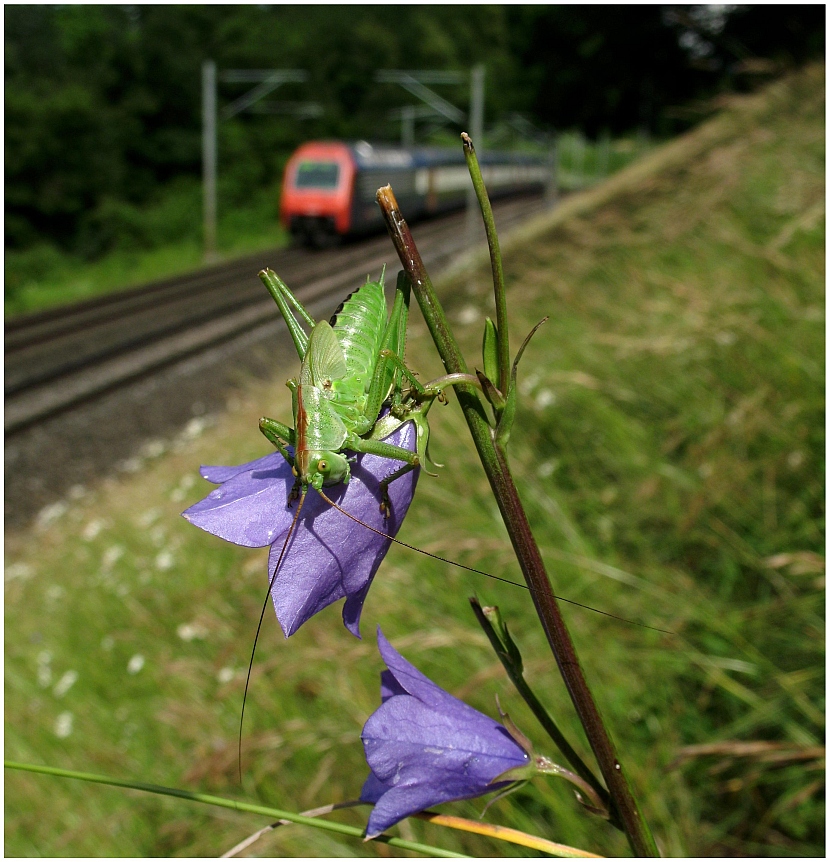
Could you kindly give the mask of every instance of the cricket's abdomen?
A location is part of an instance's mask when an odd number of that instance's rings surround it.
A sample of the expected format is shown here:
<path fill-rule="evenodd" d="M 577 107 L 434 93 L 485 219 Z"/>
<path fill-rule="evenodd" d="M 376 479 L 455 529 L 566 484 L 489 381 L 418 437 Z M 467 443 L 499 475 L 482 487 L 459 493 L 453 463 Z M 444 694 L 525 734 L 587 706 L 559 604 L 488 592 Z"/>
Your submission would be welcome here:
<path fill-rule="evenodd" d="M 335 382 L 335 397 L 347 403 L 356 400 L 368 391 L 378 356 L 387 322 L 387 309 L 383 288 L 379 283 L 367 282 L 345 300 L 334 314 L 332 326 L 343 350 L 348 372 L 346 378 Z"/>

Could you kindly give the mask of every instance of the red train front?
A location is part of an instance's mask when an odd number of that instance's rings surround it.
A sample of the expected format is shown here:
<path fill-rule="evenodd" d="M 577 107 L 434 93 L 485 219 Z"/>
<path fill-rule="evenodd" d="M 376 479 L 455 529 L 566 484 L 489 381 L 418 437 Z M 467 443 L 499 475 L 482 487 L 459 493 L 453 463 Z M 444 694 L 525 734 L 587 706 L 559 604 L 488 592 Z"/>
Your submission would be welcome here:
<path fill-rule="evenodd" d="M 355 166 L 349 146 L 336 142 L 310 142 L 299 147 L 286 164 L 280 208 L 281 222 L 299 241 L 318 246 L 325 246 L 351 231 L 351 205 Z"/>

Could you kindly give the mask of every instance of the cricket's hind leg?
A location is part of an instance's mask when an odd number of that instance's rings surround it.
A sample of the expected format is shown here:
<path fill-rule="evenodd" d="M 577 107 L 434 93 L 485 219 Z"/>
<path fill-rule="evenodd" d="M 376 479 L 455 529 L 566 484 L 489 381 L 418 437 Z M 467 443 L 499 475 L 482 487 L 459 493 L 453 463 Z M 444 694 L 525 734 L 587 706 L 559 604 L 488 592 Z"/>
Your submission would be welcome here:
<path fill-rule="evenodd" d="M 314 319 L 275 272 L 268 267 L 259 272 L 259 277 L 276 302 L 289 330 L 300 360 L 304 359 L 307 351 L 309 338 L 297 319 L 298 317 L 312 330 L 316 324 Z"/>

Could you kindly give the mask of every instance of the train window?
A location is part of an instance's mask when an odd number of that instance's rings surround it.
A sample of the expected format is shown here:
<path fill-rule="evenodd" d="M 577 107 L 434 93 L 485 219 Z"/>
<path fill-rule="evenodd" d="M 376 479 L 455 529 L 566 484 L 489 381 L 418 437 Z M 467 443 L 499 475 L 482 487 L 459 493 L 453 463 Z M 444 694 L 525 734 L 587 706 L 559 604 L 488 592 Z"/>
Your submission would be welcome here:
<path fill-rule="evenodd" d="M 294 184 L 296 188 L 333 189 L 337 188 L 339 177 L 339 164 L 332 162 L 316 162 L 306 161 L 300 163 L 297 169 Z"/>

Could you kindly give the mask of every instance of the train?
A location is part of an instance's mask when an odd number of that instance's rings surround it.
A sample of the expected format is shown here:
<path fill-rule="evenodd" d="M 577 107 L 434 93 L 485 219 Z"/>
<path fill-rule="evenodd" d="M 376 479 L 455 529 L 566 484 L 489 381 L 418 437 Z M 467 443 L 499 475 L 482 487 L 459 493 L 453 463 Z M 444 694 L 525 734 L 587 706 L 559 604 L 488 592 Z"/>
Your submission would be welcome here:
<path fill-rule="evenodd" d="M 289 230 L 297 243 L 314 247 L 328 247 L 345 238 L 356 237 L 382 229 L 384 220 L 374 197 L 378 188 L 390 183 L 404 215 L 412 221 L 463 206 L 471 183 L 462 148 L 413 147 L 405 148 L 366 142 L 313 141 L 302 144 L 292 155 L 285 168 L 280 205 L 280 221 Z M 542 189 L 551 180 L 551 166 L 548 158 L 527 154 L 485 151 L 480 157 L 482 173 L 490 198 Z"/>

